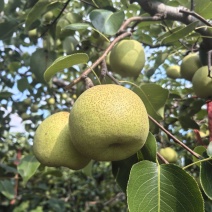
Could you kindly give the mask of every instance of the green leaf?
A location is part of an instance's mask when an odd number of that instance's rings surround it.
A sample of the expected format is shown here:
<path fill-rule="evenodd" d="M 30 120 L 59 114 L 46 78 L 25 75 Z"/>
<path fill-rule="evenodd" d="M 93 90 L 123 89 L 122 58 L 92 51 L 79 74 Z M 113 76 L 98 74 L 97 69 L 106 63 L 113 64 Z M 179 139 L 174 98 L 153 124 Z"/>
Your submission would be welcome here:
<path fill-rule="evenodd" d="M 75 24 L 70 24 L 62 28 L 62 33 L 66 34 L 66 33 L 68 34 L 71 29 L 71 31 L 75 30 L 73 31 L 80 30 L 88 30 L 86 29 L 90 28 L 102 36 L 106 41 L 110 42 L 108 38 L 103 34 L 99 31 L 91 26 L 90 24 L 86 23 L 73 23 Z"/>
<path fill-rule="evenodd" d="M 211 9 L 212 11 L 211 7 L 212 9 L 212 1 L 210 0 L 205 0 L 203 1 L 196 1 L 195 4 L 195 12 L 197 13 L 206 19 L 210 19 L 212 18 L 212 14 Z"/>
<path fill-rule="evenodd" d="M 139 154 L 139 161 L 140 159 L 144 160 L 148 160 L 154 162 L 156 162 L 156 157 L 157 147 L 156 140 L 154 136 L 150 131 L 147 138 L 147 139 L 144 146 L 141 149 L 138 154 Z"/>
<path fill-rule="evenodd" d="M 159 85 L 155 84 L 145 84 L 140 87 L 133 83 L 128 81 L 121 81 L 119 82 L 126 83 L 127 83 L 134 86 L 132 89 L 142 100 L 147 110 L 147 112 L 150 116 L 156 120 L 161 120 L 164 116 L 164 107 L 169 94 L 168 90 L 163 88 Z M 153 132 L 154 131 L 158 128 L 157 127 L 154 123 L 150 121 L 150 128 Z"/>
<path fill-rule="evenodd" d="M 127 186 L 128 181 L 131 169 L 134 164 L 138 162 L 137 154 L 134 154 L 134 155 L 126 159 L 119 161 L 112 161 L 112 172 L 115 179 L 118 184 L 122 190 L 122 191 L 126 192 Z"/>
<path fill-rule="evenodd" d="M 41 0 L 39 0 L 29 12 L 26 19 L 26 30 L 29 30 L 31 25 L 39 18 L 40 18 L 42 14 L 47 10 L 45 9 L 51 5 L 51 4 L 55 4 L 57 1 Z"/>
<path fill-rule="evenodd" d="M 37 160 L 34 155 L 28 155 L 26 156 L 21 159 L 20 163 L 17 168 L 18 168 L 18 172 L 21 176 L 23 178 L 23 182 L 25 185 L 32 176 L 33 176 L 40 165 L 40 164 Z"/>
<path fill-rule="evenodd" d="M 2 23 L 0 23 L 0 40 L 6 40 L 10 38 L 17 29 L 18 25 L 17 21 L 13 20 L 6 20 Z"/>
<path fill-rule="evenodd" d="M 137 94 L 140 96 L 146 107 L 148 114 L 157 119 L 157 120 L 163 118 L 164 116 L 164 107 L 169 94 L 168 90 L 163 88 L 159 85 L 153 84 L 145 84 L 140 87 L 140 91 Z"/>
<path fill-rule="evenodd" d="M 47 68 L 52 64 L 56 57 L 56 56 L 55 52 L 50 52 L 40 48 L 41 49 L 38 49 L 34 52 L 33 53 L 30 59 L 30 69 L 31 71 L 35 76 L 38 81 L 42 83 L 46 83 L 46 81 L 44 79 L 44 73 Z"/>
<path fill-rule="evenodd" d="M 14 186 L 11 180 L 1 180 L 0 183 L 0 191 L 3 195 L 9 199 L 13 199 L 15 196 L 14 190 Z"/>
<path fill-rule="evenodd" d="M 173 211 L 171 212 L 204 212 L 204 205 L 202 196 L 199 188 L 195 180 L 186 172 L 176 165 L 170 164 L 156 165 L 158 164 L 148 161 L 141 161 L 132 167 L 127 188 L 127 192 L 128 202 L 129 211 L 136 212 L 156 212 L 160 211 L 167 212 Z"/>
<path fill-rule="evenodd" d="M 198 24 L 198 21 L 194 22 L 179 30 L 173 33 L 162 40 L 162 43 L 165 44 L 172 43 L 179 40 L 180 39 L 185 37 L 195 29 Z"/>
<path fill-rule="evenodd" d="M 13 93 L 5 91 L 1 91 L 3 92 L 0 92 L 0 100 L 3 99 L 9 99 L 13 94 Z"/>
<path fill-rule="evenodd" d="M 63 33 L 64 32 L 68 30 L 75 30 L 73 31 L 80 30 L 84 30 L 88 28 L 89 27 L 91 27 L 90 24 L 86 23 L 72 23 L 74 24 L 70 24 L 68 25 L 63 28 L 62 29 Z"/>
<path fill-rule="evenodd" d="M 180 125 L 181 123 L 182 128 L 187 129 L 191 128 L 192 129 L 199 129 L 199 125 L 188 115 L 183 115 L 185 116 L 180 116 L 179 119 Z"/>
<path fill-rule="evenodd" d="M 147 139 L 144 145 L 142 148 L 140 148 L 142 149 L 132 156 L 124 160 L 118 161 L 113 161 L 112 164 L 112 172 L 118 184 L 124 192 L 126 192 L 127 184 L 129 177 L 130 171 L 133 165 L 139 161 L 142 160 L 149 160 L 155 162 L 156 160 L 156 142 L 155 138 L 150 131 Z"/>
<path fill-rule="evenodd" d="M 211 157 L 212 157 L 212 142 L 211 140 L 207 148 L 207 152 L 206 150 L 208 156 Z"/>
<path fill-rule="evenodd" d="M 208 198 L 212 200 L 212 160 L 208 160 L 210 161 L 202 162 L 201 161 L 200 168 L 200 181 L 202 188 L 204 192 L 207 196 Z M 206 153 L 203 155 L 206 156 Z"/>
<path fill-rule="evenodd" d="M 74 65 L 81 64 L 86 64 L 88 61 L 88 55 L 84 53 L 78 53 L 74 54 L 65 56 L 62 56 L 58 58 L 53 62 L 51 66 L 48 67 L 44 74 L 44 78 L 47 83 L 52 77 L 53 76 L 58 72 L 66 68 L 68 68 Z"/>
<path fill-rule="evenodd" d="M 103 33 L 108 35 L 112 35 L 116 34 L 124 20 L 124 18 L 125 16 L 123 11 L 121 11 L 114 13 L 108 10 L 96 9 L 91 12 L 90 15 L 91 22 L 96 29 Z"/>
<path fill-rule="evenodd" d="M 25 90 L 30 87 L 30 85 L 28 81 L 27 77 L 25 77 L 17 81 L 17 86 L 19 90 L 19 91 L 23 92 Z"/>
<path fill-rule="evenodd" d="M 206 150 L 207 149 L 203 146 L 197 146 L 194 148 L 194 152 L 198 153 L 199 155 L 203 155 L 203 154 Z M 193 162 L 196 162 L 200 160 L 195 157 L 193 155 L 192 158 Z M 200 166 L 200 163 L 199 163 L 196 165 Z"/>
<path fill-rule="evenodd" d="M 4 10 L 4 3 L 5 5 L 4 1 L 5 0 L 0 0 L 0 12 Z"/>

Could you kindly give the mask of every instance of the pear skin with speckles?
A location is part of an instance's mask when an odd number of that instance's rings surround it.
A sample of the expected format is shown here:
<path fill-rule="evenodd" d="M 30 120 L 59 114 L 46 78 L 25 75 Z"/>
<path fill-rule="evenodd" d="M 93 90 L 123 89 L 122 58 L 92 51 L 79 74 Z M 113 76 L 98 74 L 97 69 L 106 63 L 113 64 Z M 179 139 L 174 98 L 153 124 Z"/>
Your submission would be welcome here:
<path fill-rule="evenodd" d="M 52 167 L 58 167 L 62 166 L 67 167 L 71 169 L 76 170 L 83 168 L 90 162 L 90 160 L 77 151 L 75 147 L 73 146 L 68 125 L 69 119 L 69 112 L 62 111 L 54 114 L 46 118 L 38 127 L 35 133 L 33 145 L 33 151 L 35 156 L 41 164 Z"/>
<path fill-rule="evenodd" d="M 87 157 L 99 161 L 114 161 L 126 159 L 137 152 L 145 144 L 149 131 L 149 123 L 147 111 L 140 97 L 132 91 L 119 85 L 109 84 L 98 85 L 91 88 L 82 93 L 76 101 L 70 113 L 69 126 L 73 143 L 77 150 Z"/>

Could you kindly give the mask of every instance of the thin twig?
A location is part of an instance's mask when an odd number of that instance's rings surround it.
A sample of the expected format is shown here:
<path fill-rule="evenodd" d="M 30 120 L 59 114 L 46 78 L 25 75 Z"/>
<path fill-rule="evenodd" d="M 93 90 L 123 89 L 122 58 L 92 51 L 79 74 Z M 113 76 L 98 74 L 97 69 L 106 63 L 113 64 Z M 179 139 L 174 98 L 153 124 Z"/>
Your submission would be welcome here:
<path fill-rule="evenodd" d="M 130 23 L 136 21 L 136 25 L 141 22 L 150 21 L 158 21 L 162 20 L 162 18 L 158 16 L 148 17 L 134 16 L 136 17 L 132 17 L 128 19 L 123 23 L 118 32 L 118 34 L 121 33 L 126 30 L 126 29 Z M 133 29 L 135 26 L 134 24 Z"/>
<path fill-rule="evenodd" d="M 157 153 L 157 157 L 161 159 L 165 164 L 169 164 L 169 163 L 158 151 Z"/>
<path fill-rule="evenodd" d="M 193 11 L 186 10 L 184 9 L 180 9 L 179 12 L 189 15 L 193 16 L 194 17 L 195 17 L 208 26 L 212 26 L 210 23 L 201 16 Z"/>
<path fill-rule="evenodd" d="M 167 130 L 159 123 L 153 118 L 149 115 L 148 114 L 149 119 L 154 123 L 163 131 L 168 135 L 177 143 L 184 148 L 194 156 L 199 159 L 203 158 L 198 154 L 192 150 L 183 143 L 173 135 Z"/>
<path fill-rule="evenodd" d="M 121 83 L 113 77 L 113 75 L 108 72 L 106 74 L 115 84 L 120 85 L 121 85 Z"/>
<path fill-rule="evenodd" d="M 68 5 L 71 0 L 67 0 L 67 1 L 64 5 L 62 9 L 58 15 L 48 26 L 46 30 L 42 33 L 40 37 L 43 37 L 49 29 L 49 28 L 55 24 L 62 14 Z"/>

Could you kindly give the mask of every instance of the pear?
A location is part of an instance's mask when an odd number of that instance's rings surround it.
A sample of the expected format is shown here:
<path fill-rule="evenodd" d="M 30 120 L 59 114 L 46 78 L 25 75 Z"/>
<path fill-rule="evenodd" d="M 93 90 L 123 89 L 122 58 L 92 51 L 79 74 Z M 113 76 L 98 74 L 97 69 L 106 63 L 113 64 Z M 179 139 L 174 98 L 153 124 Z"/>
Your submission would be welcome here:
<path fill-rule="evenodd" d="M 87 157 L 99 161 L 114 161 L 126 159 L 140 150 L 145 143 L 149 132 L 149 123 L 147 111 L 140 97 L 132 91 L 122 86 L 111 84 L 107 84 L 103 85 L 97 85 L 87 90 L 82 94 L 76 100 L 70 113 L 69 126 L 73 143 L 77 150 Z"/>
<path fill-rule="evenodd" d="M 171 163 L 175 163 L 177 161 L 178 155 L 176 151 L 170 147 L 165 147 L 167 148 L 161 148 L 159 152 L 167 161 Z"/>
<path fill-rule="evenodd" d="M 212 77 L 211 79 L 208 75 L 208 66 L 204 66 L 197 70 L 197 71 L 194 75 L 192 79 L 193 89 L 196 95 L 201 98 L 207 98 L 212 97 Z"/>
<path fill-rule="evenodd" d="M 35 156 L 41 164 L 52 167 L 58 167 L 62 166 L 67 167 L 71 169 L 76 170 L 84 168 L 90 161 L 89 159 L 77 151 L 75 147 L 73 146 L 68 125 L 69 117 L 69 112 L 62 111 L 54 114 L 46 118 L 38 127 L 35 133 L 33 145 L 33 151 Z"/>
<path fill-rule="evenodd" d="M 117 44 L 115 45 L 110 54 L 110 64 L 112 71 L 117 73 L 124 77 L 137 77 L 140 73 L 144 66 L 145 62 L 145 56 L 144 49 L 142 45 L 142 44 L 135 40 L 122 40 Z"/>
<path fill-rule="evenodd" d="M 180 68 L 181 66 L 181 76 L 186 79 L 190 81 L 191 81 L 194 74 L 202 65 L 198 54 L 194 53 L 190 53 L 190 54 L 184 57 L 183 59 Z"/>
<path fill-rule="evenodd" d="M 174 79 L 181 78 L 180 67 L 181 66 L 175 65 L 171 65 L 173 66 L 168 67 L 166 71 L 167 76 L 170 78 Z"/>

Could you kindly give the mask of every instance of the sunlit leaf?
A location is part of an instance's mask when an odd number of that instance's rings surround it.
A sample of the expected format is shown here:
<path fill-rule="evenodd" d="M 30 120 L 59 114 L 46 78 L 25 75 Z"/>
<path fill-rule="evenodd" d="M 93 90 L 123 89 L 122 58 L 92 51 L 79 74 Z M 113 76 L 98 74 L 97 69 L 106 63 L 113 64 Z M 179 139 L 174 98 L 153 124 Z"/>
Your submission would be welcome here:
<path fill-rule="evenodd" d="M 171 164 L 167 164 L 159 165 L 155 163 L 148 161 L 141 161 L 132 167 L 127 188 L 127 192 L 128 202 L 129 211 L 136 212 L 148 212 L 146 211 L 156 212 L 160 211 L 169 212 L 169 211 L 176 212 L 182 211 L 183 212 L 204 212 L 204 204 L 201 192 L 196 182 L 189 174 L 179 167 L 175 165 Z"/>
<path fill-rule="evenodd" d="M 23 179 L 23 183 L 26 184 L 30 178 L 34 175 L 40 165 L 40 164 L 37 160 L 34 155 L 28 155 L 24 157 L 23 157 L 20 162 L 20 163 L 17 168 L 18 168 L 18 172 L 21 176 Z"/>
<path fill-rule="evenodd" d="M 179 40 L 180 39 L 185 37 L 191 32 L 195 29 L 198 24 L 198 21 L 197 21 L 195 22 L 194 22 L 179 30 L 173 33 L 162 40 L 162 43 L 165 44 L 171 43 Z"/>
<path fill-rule="evenodd" d="M 96 29 L 105 34 L 109 35 L 113 35 L 117 33 L 117 32 L 124 20 L 124 14 L 122 11 L 114 13 L 108 10 L 96 9 L 91 12 L 90 15 L 91 22 Z"/>
<path fill-rule="evenodd" d="M 58 58 L 53 62 L 51 66 L 48 67 L 44 74 L 44 79 L 48 82 L 57 72 L 61 71 L 66 68 L 68 68 L 74 65 L 81 64 L 85 64 L 87 63 L 89 58 L 88 58 L 87 54 L 83 53 L 78 53 L 74 54 L 65 56 L 62 56 Z"/>

